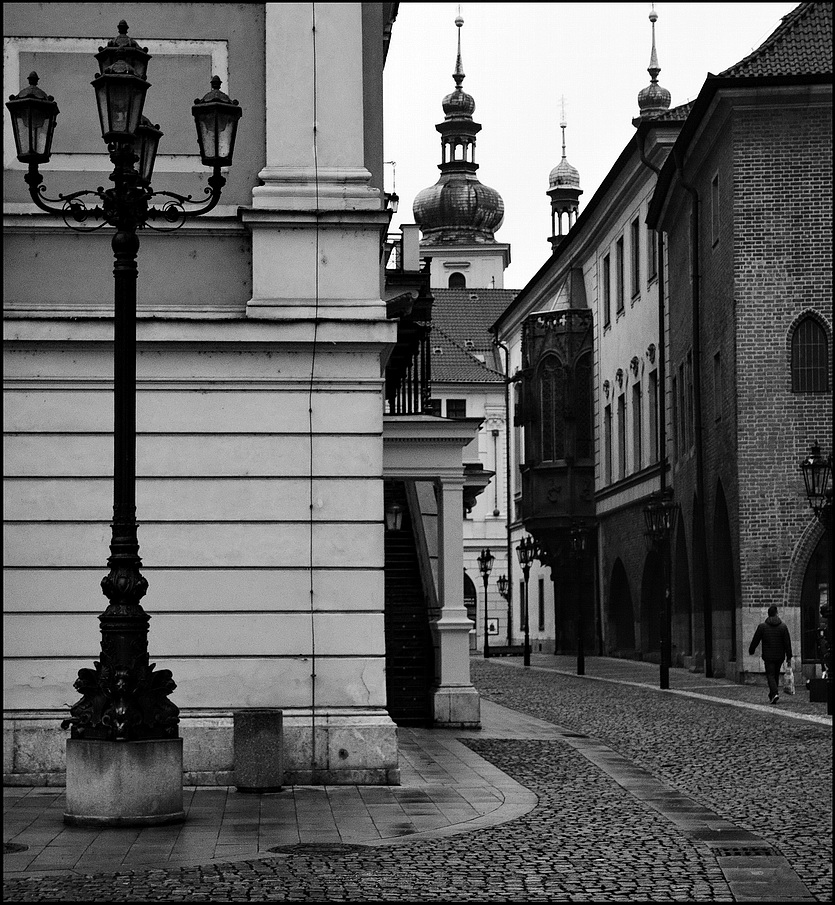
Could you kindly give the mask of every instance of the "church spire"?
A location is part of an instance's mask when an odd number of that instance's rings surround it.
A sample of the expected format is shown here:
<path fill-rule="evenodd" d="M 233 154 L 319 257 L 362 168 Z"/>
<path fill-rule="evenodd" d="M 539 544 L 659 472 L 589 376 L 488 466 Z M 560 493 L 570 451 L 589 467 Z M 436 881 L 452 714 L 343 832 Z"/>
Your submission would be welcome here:
<path fill-rule="evenodd" d="M 465 77 L 465 73 L 463 72 L 461 52 L 461 29 L 464 23 L 460 13 L 460 5 L 459 7 L 459 13 L 455 21 L 458 31 L 458 43 L 457 56 L 455 70 L 453 77 L 456 83 L 457 89 L 461 89 L 461 84 Z"/>
<path fill-rule="evenodd" d="M 655 26 L 658 16 L 653 4 L 649 18 L 652 28 L 652 38 L 650 62 L 647 70 L 651 78 L 650 85 L 640 91 L 638 95 L 638 103 L 640 111 L 639 116 L 633 119 L 633 125 L 638 125 L 642 120 L 664 112 L 670 107 L 671 95 L 669 91 L 658 84 L 658 76 L 660 72 L 656 47 Z"/>
<path fill-rule="evenodd" d="M 459 12 L 455 24 L 458 30 L 456 63 L 453 77 L 456 88 L 441 101 L 445 119 L 435 127 L 441 136 L 441 177 L 436 185 L 423 190 L 416 196 L 413 206 L 415 221 L 421 229 L 426 244 L 468 241 L 493 243 L 494 233 L 503 221 L 504 204 L 499 193 L 479 181 L 477 175 L 478 165 L 475 161 L 476 137 L 482 126 L 473 120 L 475 101 L 461 86 L 465 77 L 461 54 L 461 31 L 464 21 Z"/>
<path fill-rule="evenodd" d="M 563 217 L 567 222 L 566 233 L 577 219 L 581 190 L 578 170 L 566 160 L 566 134 L 567 122 L 565 108 L 565 100 L 564 95 L 561 99 L 561 113 L 560 126 L 562 133 L 562 160 L 550 173 L 548 194 L 551 199 L 552 227 L 552 234 L 549 240 L 554 250 L 564 238 Z"/>

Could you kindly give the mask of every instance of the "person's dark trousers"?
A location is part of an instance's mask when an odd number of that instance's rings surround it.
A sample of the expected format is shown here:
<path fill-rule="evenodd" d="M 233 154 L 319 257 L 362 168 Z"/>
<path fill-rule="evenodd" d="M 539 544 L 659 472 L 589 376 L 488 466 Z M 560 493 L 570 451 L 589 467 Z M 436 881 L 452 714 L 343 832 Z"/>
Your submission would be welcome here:
<path fill-rule="evenodd" d="M 779 693 L 779 689 L 780 669 L 782 664 L 782 660 L 777 661 L 768 660 L 764 661 L 765 671 L 768 683 L 770 699 Z"/>

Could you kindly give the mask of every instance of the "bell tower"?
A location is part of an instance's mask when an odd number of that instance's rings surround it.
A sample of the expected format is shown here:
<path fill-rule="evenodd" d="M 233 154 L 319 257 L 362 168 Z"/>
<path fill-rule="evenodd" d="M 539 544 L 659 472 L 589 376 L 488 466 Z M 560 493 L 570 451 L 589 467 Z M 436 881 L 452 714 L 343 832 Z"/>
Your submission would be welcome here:
<path fill-rule="evenodd" d="M 547 193 L 551 200 L 552 233 L 549 240 L 554 251 L 563 240 L 565 235 L 577 219 L 579 206 L 579 197 L 582 193 L 578 170 L 566 161 L 566 152 L 565 130 L 567 125 L 565 111 L 565 100 L 563 97 L 562 104 L 560 127 L 562 131 L 562 160 L 549 174 L 549 188 Z"/>

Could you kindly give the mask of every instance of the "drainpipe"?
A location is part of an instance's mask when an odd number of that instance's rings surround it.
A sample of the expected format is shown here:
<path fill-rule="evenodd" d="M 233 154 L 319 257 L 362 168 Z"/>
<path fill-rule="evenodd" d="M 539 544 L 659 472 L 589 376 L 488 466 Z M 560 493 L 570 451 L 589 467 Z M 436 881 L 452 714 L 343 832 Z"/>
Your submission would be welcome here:
<path fill-rule="evenodd" d="M 697 189 L 685 179 L 681 150 L 674 146 L 673 151 L 675 164 L 681 185 L 690 194 L 692 203 L 691 232 L 692 316 L 692 334 L 695 425 L 696 511 L 697 530 L 699 534 L 694 550 L 698 573 L 703 577 L 701 582 L 705 641 L 705 677 L 713 677 L 713 651 L 712 636 L 713 628 L 710 577 L 706 554 L 706 533 L 701 388 L 700 298 L 699 215 L 699 197 Z"/>
<path fill-rule="evenodd" d="M 512 647 L 512 639 L 511 635 L 513 590 L 512 570 L 513 558 L 511 531 L 511 458 L 510 454 L 511 432 L 510 380 L 509 373 L 510 361 L 509 348 L 498 339 L 498 331 L 494 327 L 493 334 L 493 342 L 505 352 L 504 367 L 505 399 L 506 409 L 505 427 L 506 459 L 505 465 L 506 497 L 506 548 L 508 590 L 507 605 L 508 609 L 507 624 L 507 646 Z"/>

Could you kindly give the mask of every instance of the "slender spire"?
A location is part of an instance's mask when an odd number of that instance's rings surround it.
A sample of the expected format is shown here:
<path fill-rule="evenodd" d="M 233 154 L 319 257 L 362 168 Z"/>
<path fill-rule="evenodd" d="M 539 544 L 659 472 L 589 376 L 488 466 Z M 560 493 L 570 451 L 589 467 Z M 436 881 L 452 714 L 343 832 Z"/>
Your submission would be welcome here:
<path fill-rule="evenodd" d="M 660 71 L 656 50 L 655 31 L 655 23 L 658 19 L 658 15 L 654 8 L 654 2 L 649 17 L 652 27 L 652 42 L 650 63 L 647 71 L 650 74 L 652 83 L 657 83 L 657 78 Z"/>
<path fill-rule="evenodd" d="M 460 89 L 465 76 L 462 65 L 461 50 L 461 29 L 464 23 L 460 13 L 460 4 L 459 11 L 455 23 L 458 29 L 458 41 L 457 56 L 455 70 L 453 77 L 456 83 L 456 87 Z"/>
<path fill-rule="evenodd" d="M 565 160 L 566 156 L 565 130 L 567 126 L 565 107 L 565 98 L 563 94 L 561 98 L 561 118 L 560 125 L 562 132 L 562 159 Z"/>
<path fill-rule="evenodd" d="M 658 76 L 660 72 L 657 55 L 655 35 L 655 25 L 658 15 L 652 3 L 652 9 L 649 18 L 652 28 L 652 38 L 650 64 L 647 70 L 651 77 L 651 83 L 638 93 L 638 103 L 640 112 L 639 116 L 633 119 L 633 125 L 638 125 L 643 118 L 654 116 L 663 113 L 670 107 L 671 95 L 669 91 L 658 84 Z"/>

